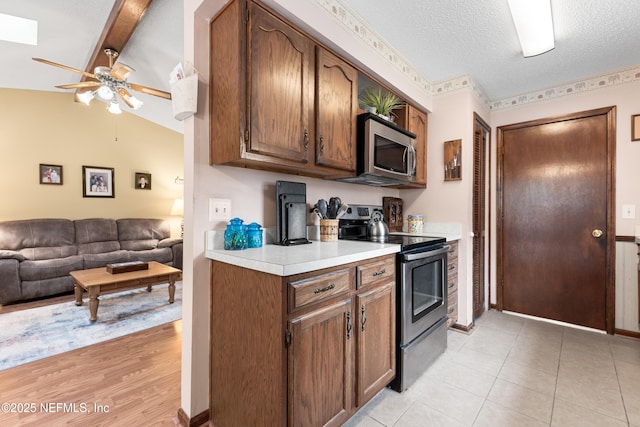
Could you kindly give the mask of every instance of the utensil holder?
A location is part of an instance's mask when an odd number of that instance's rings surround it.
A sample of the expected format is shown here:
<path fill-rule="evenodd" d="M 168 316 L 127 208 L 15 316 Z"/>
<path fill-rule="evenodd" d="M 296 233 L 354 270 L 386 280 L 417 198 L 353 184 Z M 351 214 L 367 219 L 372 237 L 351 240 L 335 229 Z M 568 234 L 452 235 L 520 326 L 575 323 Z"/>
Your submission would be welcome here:
<path fill-rule="evenodd" d="M 338 240 L 338 229 L 339 219 L 320 219 L 320 241 L 325 242 L 334 242 Z"/>

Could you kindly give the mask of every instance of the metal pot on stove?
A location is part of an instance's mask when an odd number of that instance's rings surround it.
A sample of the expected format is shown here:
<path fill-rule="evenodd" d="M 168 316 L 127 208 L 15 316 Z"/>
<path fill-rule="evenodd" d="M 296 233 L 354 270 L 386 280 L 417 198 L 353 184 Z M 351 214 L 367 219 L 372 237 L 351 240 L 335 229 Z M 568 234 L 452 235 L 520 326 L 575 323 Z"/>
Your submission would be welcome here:
<path fill-rule="evenodd" d="M 388 237 L 389 231 L 388 227 L 384 221 L 383 213 L 380 211 L 374 211 L 371 215 L 370 219 L 367 225 L 367 234 L 368 240 L 373 241 L 385 241 Z"/>

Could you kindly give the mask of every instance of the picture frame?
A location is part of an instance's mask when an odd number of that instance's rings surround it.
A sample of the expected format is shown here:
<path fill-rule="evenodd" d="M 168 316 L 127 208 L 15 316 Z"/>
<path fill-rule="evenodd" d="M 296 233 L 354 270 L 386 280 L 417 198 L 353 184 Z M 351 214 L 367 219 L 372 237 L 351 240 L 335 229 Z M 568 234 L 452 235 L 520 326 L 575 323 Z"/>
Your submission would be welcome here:
<path fill-rule="evenodd" d="M 140 190 L 151 190 L 152 186 L 150 185 L 152 184 L 151 177 L 152 177 L 150 173 L 136 172 L 135 171 L 134 188 Z"/>
<path fill-rule="evenodd" d="M 43 164 L 39 164 L 39 183 L 45 185 L 63 185 L 63 165 Z"/>
<path fill-rule="evenodd" d="M 459 181 L 462 179 L 461 170 L 461 156 L 462 142 L 461 138 L 456 140 L 446 141 L 444 143 L 444 181 Z"/>
<path fill-rule="evenodd" d="M 631 118 L 631 140 L 634 141 L 640 141 L 640 114 L 636 114 L 638 115 L 632 115 Z"/>
<path fill-rule="evenodd" d="M 90 166 L 82 166 L 83 174 L 83 197 L 115 198 L 114 168 Z"/>

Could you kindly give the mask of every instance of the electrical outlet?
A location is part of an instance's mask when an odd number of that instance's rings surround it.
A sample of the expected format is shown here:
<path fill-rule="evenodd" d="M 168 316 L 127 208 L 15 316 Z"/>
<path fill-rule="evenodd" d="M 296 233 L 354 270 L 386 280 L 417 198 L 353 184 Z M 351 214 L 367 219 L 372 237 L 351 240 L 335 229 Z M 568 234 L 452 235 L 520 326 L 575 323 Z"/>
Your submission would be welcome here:
<path fill-rule="evenodd" d="M 231 199 L 209 199 L 209 220 L 212 221 L 229 220 L 231 217 Z"/>
<path fill-rule="evenodd" d="M 622 218 L 625 219 L 635 219 L 635 205 L 623 205 L 622 208 Z"/>

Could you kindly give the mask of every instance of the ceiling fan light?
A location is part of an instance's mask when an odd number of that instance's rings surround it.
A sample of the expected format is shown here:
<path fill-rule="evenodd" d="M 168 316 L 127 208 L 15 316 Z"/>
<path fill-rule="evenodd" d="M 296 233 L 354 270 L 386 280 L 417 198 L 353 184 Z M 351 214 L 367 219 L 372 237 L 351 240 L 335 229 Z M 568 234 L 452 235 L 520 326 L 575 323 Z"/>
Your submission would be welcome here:
<path fill-rule="evenodd" d="M 86 91 L 79 94 L 78 95 L 78 100 L 83 103 L 87 105 L 90 105 L 90 103 L 93 99 L 95 94 L 91 91 Z"/>
<path fill-rule="evenodd" d="M 131 107 L 135 110 L 137 110 L 138 109 L 144 105 L 143 101 L 140 100 L 134 96 L 130 96 L 128 99 L 128 100 L 133 107 Z"/>
<path fill-rule="evenodd" d="M 108 86 L 104 85 L 102 85 L 98 88 L 97 92 L 98 96 L 102 99 L 106 101 L 110 101 L 114 98 L 114 94 L 112 90 Z"/>
<path fill-rule="evenodd" d="M 524 57 L 529 57 L 541 54 L 552 50 L 555 46 L 552 16 L 551 11 L 551 0 L 508 0 L 509 6 L 520 43 Z"/>
<path fill-rule="evenodd" d="M 122 112 L 122 111 L 118 103 L 116 102 L 111 102 L 108 108 L 107 109 L 110 113 L 115 114 L 121 114 Z"/>

